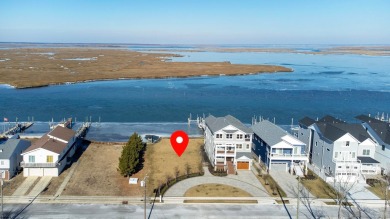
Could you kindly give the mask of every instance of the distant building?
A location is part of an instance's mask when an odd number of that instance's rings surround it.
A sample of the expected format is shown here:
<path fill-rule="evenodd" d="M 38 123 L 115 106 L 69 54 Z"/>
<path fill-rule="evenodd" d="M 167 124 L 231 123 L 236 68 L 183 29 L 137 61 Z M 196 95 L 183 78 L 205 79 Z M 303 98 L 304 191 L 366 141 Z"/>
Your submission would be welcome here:
<path fill-rule="evenodd" d="M 252 157 L 251 153 L 252 141 L 252 131 L 237 119 L 230 115 L 223 117 L 215 117 L 211 115 L 204 119 L 205 150 L 212 165 L 216 169 L 226 171 L 230 174 L 234 174 L 236 169 L 244 169 L 248 170 L 251 169 L 251 165 Z"/>
<path fill-rule="evenodd" d="M 362 125 L 373 139 L 377 143 L 375 151 L 375 159 L 379 161 L 382 170 L 384 174 L 388 174 L 386 172 L 390 171 L 390 123 L 383 121 L 364 115 L 360 115 L 356 117 L 356 118 L 362 121 Z"/>
<path fill-rule="evenodd" d="M 292 135 L 278 126 L 267 120 L 262 120 L 251 127 L 254 133 L 253 140 L 254 144 L 253 151 L 266 166 L 269 171 L 271 171 L 275 168 L 280 168 L 280 166 L 286 171 L 290 171 L 291 174 L 295 172 L 295 174 L 302 176 L 307 169 L 308 156 L 306 152 L 305 153 L 306 144 L 301 141 L 297 139 Z"/>
<path fill-rule="evenodd" d="M 23 172 L 25 177 L 30 176 L 59 176 L 59 175 L 67 164 L 70 162 L 72 157 L 76 150 L 75 142 L 76 140 L 75 132 L 65 126 L 57 125 L 53 130 L 46 134 L 34 143 L 21 154 L 23 157 L 22 167 L 24 168 Z"/>
<path fill-rule="evenodd" d="M 15 176 L 20 169 L 20 163 L 22 160 L 21 152 L 28 148 L 31 144 L 31 142 L 26 140 L 16 139 L 8 139 L 5 143 L 1 144 L 0 145 L 0 166 L 1 178 L 8 180 Z"/>
<path fill-rule="evenodd" d="M 378 174 L 380 170 L 378 161 L 374 159 L 375 149 L 375 143 L 365 130 L 361 124 L 349 124 L 331 116 L 327 116 L 317 121 L 314 121 L 306 117 L 299 121 L 299 125 L 298 138 L 309 144 L 308 148 L 310 156 L 310 162 L 322 172 L 326 174 L 327 180 L 333 180 L 347 182 L 365 182 L 365 174 L 369 175 L 374 174 Z"/>

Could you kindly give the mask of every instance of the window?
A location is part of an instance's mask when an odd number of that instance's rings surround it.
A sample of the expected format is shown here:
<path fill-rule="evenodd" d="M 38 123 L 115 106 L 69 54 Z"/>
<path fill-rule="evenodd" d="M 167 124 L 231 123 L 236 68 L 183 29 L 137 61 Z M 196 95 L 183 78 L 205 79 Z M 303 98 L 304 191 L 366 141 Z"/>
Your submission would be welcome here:
<path fill-rule="evenodd" d="M 358 169 L 359 168 L 355 166 L 354 169 Z"/>
<path fill-rule="evenodd" d="M 341 167 L 343 166 L 338 166 L 339 169 L 343 168 Z"/>
<path fill-rule="evenodd" d="M 245 137 L 245 139 L 250 139 L 250 135 L 248 134 L 246 134 Z"/>
<path fill-rule="evenodd" d="M 315 146 L 318 146 L 318 144 L 319 143 L 315 142 Z"/>
<path fill-rule="evenodd" d="M 226 134 L 226 138 L 228 139 L 232 139 L 232 134 Z"/>
<path fill-rule="evenodd" d="M 222 138 L 222 134 L 216 134 L 216 138 Z"/>
<path fill-rule="evenodd" d="M 352 158 L 355 158 L 356 155 L 355 152 L 352 152 Z"/>
<path fill-rule="evenodd" d="M 48 155 L 47 158 L 47 163 L 53 163 L 53 156 L 52 155 Z"/>
<path fill-rule="evenodd" d="M 31 163 L 35 163 L 35 156 L 31 155 L 29 157 L 29 162 Z"/>
<path fill-rule="evenodd" d="M 300 134 L 303 136 L 303 133 Z"/>
<path fill-rule="evenodd" d="M 346 141 L 346 145 L 344 146 L 350 146 L 350 141 Z"/>
<path fill-rule="evenodd" d="M 237 139 L 242 139 L 243 137 L 243 135 L 241 134 L 237 134 Z"/>
<path fill-rule="evenodd" d="M 236 144 L 236 148 L 238 149 L 242 149 L 242 144 Z"/>
<path fill-rule="evenodd" d="M 4 165 L 4 161 L 2 160 L 0 164 L 3 165 Z"/>
<path fill-rule="evenodd" d="M 338 156 L 338 152 L 335 152 L 334 154 L 334 158 L 336 158 L 337 160 Z"/>
<path fill-rule="evenodd" d="M 246 149 L 249 149 L 250 148 L 249 144 L 246 144 Z"/>
<path fill-rule="evenodd" d="M 363 149 L 363 155 L 369 156 L 370 154 L 370 150 L 368 149 Z"/>
<path fill-rule="evenodd" d="M 349 169 L 350 167 L 351 166 L 346 166 L 346 169 Z"/>

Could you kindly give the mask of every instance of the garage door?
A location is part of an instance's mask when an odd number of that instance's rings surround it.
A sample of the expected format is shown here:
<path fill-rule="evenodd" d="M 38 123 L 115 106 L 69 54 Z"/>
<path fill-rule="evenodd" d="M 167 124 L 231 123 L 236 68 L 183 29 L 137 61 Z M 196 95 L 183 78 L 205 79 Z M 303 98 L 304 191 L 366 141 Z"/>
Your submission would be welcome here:
<path fill-rule="evenodd" d="M 271 171 L 274 171 L 287 172 L 287 163 L 271 163 Z"/>
<path fill-rule="evenodd" d="M 237 162 L 237 169 L 249 169 L 249 162 Z"/>

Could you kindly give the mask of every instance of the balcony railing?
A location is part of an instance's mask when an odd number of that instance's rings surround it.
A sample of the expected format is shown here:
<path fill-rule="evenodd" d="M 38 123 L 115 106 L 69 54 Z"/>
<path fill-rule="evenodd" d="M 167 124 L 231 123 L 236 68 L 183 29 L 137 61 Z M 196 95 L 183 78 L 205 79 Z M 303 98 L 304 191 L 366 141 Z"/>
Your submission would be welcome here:
<path fill-rule="evenodd" d="M 29 167 L 44 168 L 51 167 L 55 167 L 59 165 L 59 163 L 55 162 L 57 163 L 26 163 L 23 161 L 22 160 L 21 165 L 22 167 L 31 168 Z"/>
<path fill-rule="evenodd" d="M 270 157 L 276 159 L 289 159 L 293 158 L 300 159 L 307 158 L 307 155 L 305 154 L 269 154 Z"/>

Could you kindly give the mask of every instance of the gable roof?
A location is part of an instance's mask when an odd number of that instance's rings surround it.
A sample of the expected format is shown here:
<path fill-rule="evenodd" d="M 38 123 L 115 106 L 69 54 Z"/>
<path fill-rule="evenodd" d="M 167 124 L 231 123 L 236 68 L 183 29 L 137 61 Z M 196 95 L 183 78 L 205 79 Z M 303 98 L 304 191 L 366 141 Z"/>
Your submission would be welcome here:
<path fill-rule="evenodd" d="M 62 140 L 68 141 L 76 134 L 73 130 L 59 126 L 55 126 L 57 127 L 50 132 L 46 134 L 36 141 L 28 148 L 23 152 L 23 154 L 40 148 L 59 154 L 66 148 L 67 145 L 68 144 L 54 139 L 51 136 L 58 138 Z"/>
<path fill-rule="evenodd" d="M 252 130 L 247 127 L 240 121 L 234 117 L 230 115 L 228 115 L 224 117 L 215 117 L 211 115 L 205 119 L 206 126 L 211 130 L 212 134 L 213 133 L 222 129 L 226 127 L 227 126 L 231 125 L 246 133 L 252 133 Z"/>
<path fill-rule="evenodd" d="M 338 123 L 345 123 L 345 122 L 332 116 L 328 115 L 325 116 L 316 122 L 323 122 L 335 124 Z"/>
<path fill-rule="evenodd" d="M 361 115 L 354 117 L 364 122 L 370 126 L 375 132 L 381 140 L 387 144 L 390 144 L 390 123 L 384 122 L 368 116 L 364 115 Z"/>
<path fill-rule="evenodd" d="M 267 120 L 260 121 L 262 122 L 257 123 L 251 127 L 251 128 L 256 135 L 257 135 L 270 146 L 276 145 L 278 143 L 282 141 L 282 137 L 289 134 L 285 131 L 285 130 Z"/>
<path fill-rule="evenodd" d="M 307 127 L 308 127 L 316 122 L 315 120 L 309 117 L 306 116 L 297 122 L 300 122 L 298 123 Z"/>
<path fill-rule="evenodd" d="M 56 126 L 53 130 L 48 133 L 49 136 L 52 136 L 61 139 L 65 141 L 69 141 L 75 134 L 76 133 L 72 130 L 71 129 L 60 126 Z"/>
<path fill-rule="evenodd" d="M 367 139 L 371 139 L 371 138 L 362 126 L 359 124 L 338 123 L 334 123 L 320 122 L 321 123 L 316 123 L 317 126 L 320 130 L 323 136 L 328 139 L 334 142 L 335 141 L 341 137 L 348 133 L 350 134 L 360 142 L 362 142 L 366 140 Z"/>
<path fill-rule="evenodd" d="M 26 140 L 18 139 L 8 139 L 5 143 L 1 144 L 0 145 L 0 159 L 9 159 L 16 150 L 17 154 L 21 154 L 19 153 L 24 150 L 30 146 L 31 144 L 31 142 Z"/>

